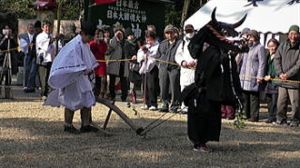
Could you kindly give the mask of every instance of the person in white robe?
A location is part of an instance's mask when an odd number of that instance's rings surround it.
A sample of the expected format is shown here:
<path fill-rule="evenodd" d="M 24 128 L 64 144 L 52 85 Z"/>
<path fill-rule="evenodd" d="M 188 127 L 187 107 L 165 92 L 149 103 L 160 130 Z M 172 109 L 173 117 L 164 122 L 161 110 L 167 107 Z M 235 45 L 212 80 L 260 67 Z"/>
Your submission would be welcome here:
<path fill-rule="evenodd" d="M 98 132 L 98 128 L 92 126 L 91 112 L 91 108 L 95 103 L 95 97 L 93 93 L 93 88 L 92 84 L 90 80 L 90 75 L 93 74 L 93 70 L 98 64 L 94 56 L 91 51 L 89 46 L 87 42 L 94 36 L 95 30 L 92 26 L 87 23 L 82 25 L 80 34 L 75 37 L 68 43 L 62 48 L 54 60 L 52 65 L 48 82 L 50 86 L 54 89 L 49 95 L 44 105 L 58 106 L 62 106 L 61 105 L 65 107 L 65 122 L 64 131 L 77 134 L 80 131 L 73 126 L 72 122 L 75 110 L 81 109 L 80 110 L 82 124 L 81 125 L 80 132 Z"/>
<path fill-rule="evenodd" d="M 181 65 L 180 76 L 180 80 L 181 90 L 182 92 L 184 88 L 195 82 L 194 78 L 195 74 L 196 60 L 191 57 L 188 47 L 190 40 L 194 35 L 195 31 L 193 26 L 191 24 L 187 24 L 189 25 L 186 25 L 184 30 L 185 32 L 183 41 L 180 43 L 177 49 L 175 57 L 175 61 L 180 65 Z M 182 103 L 181 110 L 183 113 L 187 113 L 188 107 L 184 105 L 183 101 Z"/>

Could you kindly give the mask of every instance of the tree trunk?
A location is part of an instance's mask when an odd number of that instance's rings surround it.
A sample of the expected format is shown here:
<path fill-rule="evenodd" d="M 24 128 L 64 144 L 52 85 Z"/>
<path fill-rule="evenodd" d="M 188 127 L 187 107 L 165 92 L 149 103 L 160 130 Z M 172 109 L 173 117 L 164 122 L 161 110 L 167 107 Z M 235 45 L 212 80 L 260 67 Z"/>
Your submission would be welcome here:
<path fill-rule="evenodd" d="M 184 22 L 187 17 L 188 12 L 191 1 L 192 0 L 185 0 L 184 3 L 182 14 L 181 19 L 181 26 L 183 26 Z"/>

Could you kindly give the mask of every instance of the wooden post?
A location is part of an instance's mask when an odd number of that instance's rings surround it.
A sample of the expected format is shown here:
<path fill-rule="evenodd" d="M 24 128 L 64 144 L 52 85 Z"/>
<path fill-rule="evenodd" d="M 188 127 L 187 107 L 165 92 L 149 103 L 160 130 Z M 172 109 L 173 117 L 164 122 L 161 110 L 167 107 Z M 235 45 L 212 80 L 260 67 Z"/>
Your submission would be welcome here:
<path fill-rule="evenodd" d="M 56 39 L 57 37 L 56 42 L 56 46 L 55 44 L 56 48 L 56 54 L 58 54 L 59 45 L 58 47 L 59 43 L 59 39 L 58 38 L 60 33 L 60 29 L 61 15 L 61 10 L 62 0 L 60 0 L 58 1 L 57 16 L 57 30 Z"/>
<path fill-rule="evenodd" d="M 183 26 L 184 22 L 187 17 L 188 11 L 191 1 L 192 0 L 185 0 L 184 3 L 182 14 L 181 19 L 181 26 Z"/>

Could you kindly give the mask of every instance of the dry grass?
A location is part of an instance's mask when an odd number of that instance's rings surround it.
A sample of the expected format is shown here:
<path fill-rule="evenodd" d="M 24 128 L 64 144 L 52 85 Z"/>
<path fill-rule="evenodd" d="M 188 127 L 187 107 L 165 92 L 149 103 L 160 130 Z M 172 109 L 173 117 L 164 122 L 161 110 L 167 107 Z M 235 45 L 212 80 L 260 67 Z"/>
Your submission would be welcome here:
<path fill-rule="evenodd" d="M 114 135 L 107 137 L 100 133 L 92 133 L 76 135 L 67 134 L 63 132 L 63 108 L 57 108 L 43 107 L 41 101 L 14 101 L 0 100 L 0 167 L 101 167 L 106 168 L 126 167 L 130 168 L 137 167 L 182 167 L 186 168 L 199 167 L 208 167 L 212 168 L 223 167 L 300 167 L 300 129 L 267 125 L 262 122 L 256 123 L 248 123 L 246 128 L 239 130 L 234 128 L 231 121 L 223 121 L 223 124 L 220 142 L 210 142 L 209 145 L 213 151 L 209 153 L 199 153 L 192 151 L 192 147 L 190 143 L 187 139 L 186 130 L 186 115 L 177 115 L 152 131 L 144 138 L 138 136 L 117 116 L 113 114 L 107 130 Z M 160 116 L 162 113 L 138 110 L 138 115 L 134 115 L 134 111 L 125 107 L 125 103 L 117 103 L 137 125 L 144 126 Z M 96 105 L 93 111 L 93 117 L 95 122 L 101 125 L 105 119 L 108 110 L 102 105 Z M 75 113 L 75 126 L 79 128 L 80 124 L 79 113 Z"/>

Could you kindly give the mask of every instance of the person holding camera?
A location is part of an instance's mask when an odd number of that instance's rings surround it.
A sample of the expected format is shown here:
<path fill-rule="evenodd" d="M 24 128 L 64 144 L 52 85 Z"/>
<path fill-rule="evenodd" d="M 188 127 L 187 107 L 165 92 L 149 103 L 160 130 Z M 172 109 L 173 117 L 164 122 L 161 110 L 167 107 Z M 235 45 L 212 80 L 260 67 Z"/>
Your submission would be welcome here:
<path fill-rule="evenodd" d="M 3 28 L 2 33 L 4 37 L 0 40 L 0 51 L 2 50 L 2 52 L 1 51 L 0 54 L 2 53 L 2 55 L 0 58 L 0 61 L 2 68 L 3 66 L 2 70 L 1 74 L 2 74 L 0 81 L 0 84 L 2 84 L 2 82 L 5 76 L 5 85 L 10 85 L 11 83 L 11 77 L 8 71 L 6 70 L 11 70 L 12 74 L 16 74 L 18 69 L 17 65 L 18 61 L 17 63 L 16 51 L 18 46 L 16 42 L 13 37 L 12 33 L 12 29 L 7 25 Z"/>
<path fill-rule="evenodd" d="M 50 70 L 55 54 L 55 50 L 54 39 L 51 33 L 51 23 L 45 20 L 42 26 L 42 33 L 38 34 L 36 38 L 36 47 L 37 57 L 38 71 L 40 80 L 41 88 L 41 95 L 44 100 L 48 95 L 49 90 L 48 81 Z"/>
<path fill-rule="evenodd" d="M 126 59 L 124 53 L 124 32 L 123 28 L 119 27 L 118 27 L 114 29 L 115 34 L 114 37 L 110 40 L 109 45 L 108 52 L 110 55 L 108 59 L 107 69 L 107 73 L 109 76 L 109 95 L 110 99 L 114 100 L 116 95 L 115 90 L 115 82 L 117 77 L 121 78 L 120 79 L 121 85 L 121 89 L 122 93 L 121 98 L 122 102 L 126 102 L 127 97 L 128 93 L 127 94 L 128 88 L 127 83 L 127 79 L 129 72 L 129 63 L 124 61 L 111 61 L 111 62 L 108 60 L 115 60 Z"/>
<path fill-rule="evenodd" d="M 260 44 L 259 39 L 260 41 L 259 33 L 255 30 L 250 30 L 248 34 L 248 43 L 249 51 L 241 54 L 242 58 L 242 62 L 241 66 L 240 75 L 241 86 L 243 90 L 244 106 L 244 112 L 245 116 L 249 121 L 254 122 L 259 122 L 259 109 L 260 105 L 259 92 L 262 88 L 263 84 L 263 79 L 265 75 L 266 62 L 267 62 L 264 46 Z"/>
<path fill-rule="evenodd" d="M 152 31 L 146 31 L 145 34 L 146 44 L 139 49 L 137 55 L 137 61 L 142 64 L 142 65 L 139 71 L 140 74 L 145 74 L 144 79 L 144 87 L 145 105 L 142 109 L 148 109 L 152 111 L 158 110 L 157 109 L 157 101 L 159 81 L 158 74 L 159 72 L 156 60 L 154 59 L 157 59 L 157 53 L 159 45 L 159 41 L 158 43 L 156 36 L 156 33 Z"/>

